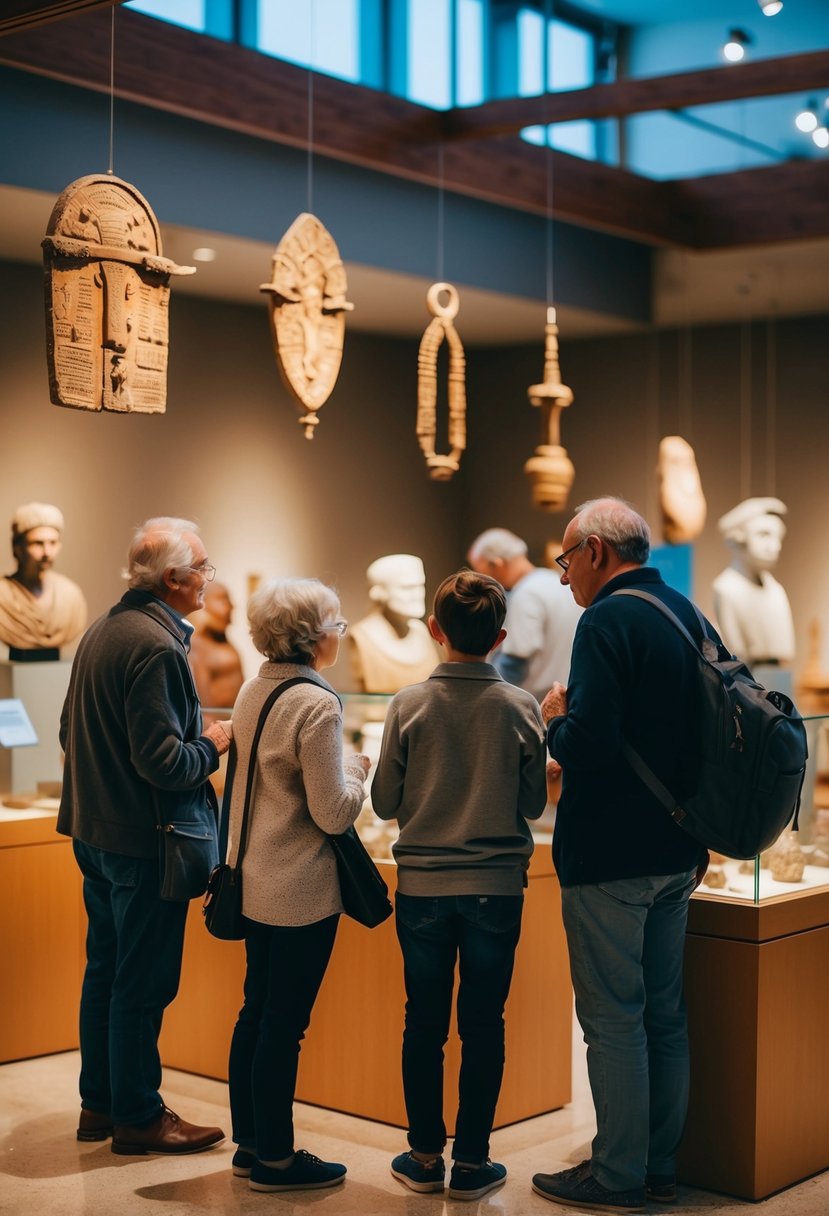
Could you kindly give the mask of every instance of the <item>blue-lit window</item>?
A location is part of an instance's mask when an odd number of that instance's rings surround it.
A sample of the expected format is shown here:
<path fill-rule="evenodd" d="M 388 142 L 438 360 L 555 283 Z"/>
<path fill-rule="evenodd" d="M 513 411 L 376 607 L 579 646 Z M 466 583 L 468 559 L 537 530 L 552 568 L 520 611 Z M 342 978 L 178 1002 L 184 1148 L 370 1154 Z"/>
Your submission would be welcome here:
<path fill-rule="evenodd" d="M 327 74 L 356 82 L 360 80 L 360 51 L 359 0 L 260 0 L 256 10 L 256 33 L 252 43 L 262 52 L 321 71 Z"/>
<path fill-rule="evenodd" d="M 485 39 L 486 21 L 485 0 L 457 0 L 457 22 L 455 66 L 456 78 L 454 104 L 464 106 L 479 104 L 485 100 L 486 58 L 486 43 Z"/>
<path fill-rule="evenodd" d="M 452 55 L 451 0 L 410 0 L 407 6 L 406 25 L 406 73 L 405 94 L 410 100 L 438 109 L 448 108 L 452 103 Z"/>
<path fill-rule="evenodd" d="M 201 32 L 207 32 L 206 0 L 130 0 L 126 7 L 145 14 L 152 17 Z"/>
<path fill-rule="evenodd" d="M 519 11 L 517 24 L 519 65 L 518 76 L 519 95 L 532 96 L 545 93 L 544 80 L 546 67 L 547 87 L 551 92 L 568 90 L 592 85 L 595 79 L 595 42 L 593 34 L 588 30 L 557 19 L 549 20 L 545 45 L 543 14 L 536 9 L 525 8 Z M 591 159 L 596 158 L 596 139 L 595 124 L 586 120 L 549 125 L 550 144 L 557 149 Z M 545 144 L 545 128 L 540 125 L 524 129 L 522 134 L 529 142 Z"/>

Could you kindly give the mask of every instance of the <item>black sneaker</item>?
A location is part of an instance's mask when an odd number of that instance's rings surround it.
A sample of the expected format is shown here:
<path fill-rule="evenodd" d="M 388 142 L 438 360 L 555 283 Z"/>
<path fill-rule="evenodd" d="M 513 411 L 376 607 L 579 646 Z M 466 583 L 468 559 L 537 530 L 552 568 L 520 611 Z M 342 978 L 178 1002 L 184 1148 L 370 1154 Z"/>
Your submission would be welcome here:
<path fill-rule="evenodd" d="M 674 1175 L 655 1175 L 647 1174 L 645 1182 L 646 1196 L 648 1200 L 658 1203 L 671 1204 L 676 1202 L 677 1198 L 676 1181 Z"/>
<path fill-rule="evenodd" d="M 238 1147 L 234 1154 L 231 1162 L 233 1175 L 240 1177 L 250 1177 L 252 1167 L 256 1160 L 255 1154 Z"/>
<path fill-rule="evenodd" d="M 421 1162 L 409 1151 L 396 1156 L 391 1163 L 391 1174 L 402 1182 L 411 1190 L 419 1193 L 440 1192 L 444 1191 L 445 1175 L 445 1165 L 442 1157 L 438 1157 L 429 1162 Z"/>
<path fill-rule="evenodd" d="M 476 1200 L 505 1183 L 507 1172 L 506 1168 L 501 1164 L 487 1160 L 481 1166 L 474 1168 L 453 1164 L 448 1192 L 450 1198 L 465 1200 Z"/>
<path fill-rule="evenodd" d="M 532 1181 L 533 1190 L 548 1200 L 569 1207 L 582 1207 L 594 1212 L 615 1212 L 624 1213 L 645 1211 L 645 1187 L 614 1191 L 604 1188 L 590 1173 L 579 1173 L 578 1167 L 574 1170 L 567 1170 L 554 1174 L 536 1174 Z"/>
<path fill-rule="evenodd" d="M 283 1169 L 268 1167 L 257 1160 L 253 1163 L 250 1174 L 249 1186 L 253 1190 L 263 1192 L 318 1189 L 333 1186 L 344 1180 L 347 1171 L 346 1166 L 338 1163 L 328 1163 L 302 1149 L 295 1153 L 293 1164 Z"/>

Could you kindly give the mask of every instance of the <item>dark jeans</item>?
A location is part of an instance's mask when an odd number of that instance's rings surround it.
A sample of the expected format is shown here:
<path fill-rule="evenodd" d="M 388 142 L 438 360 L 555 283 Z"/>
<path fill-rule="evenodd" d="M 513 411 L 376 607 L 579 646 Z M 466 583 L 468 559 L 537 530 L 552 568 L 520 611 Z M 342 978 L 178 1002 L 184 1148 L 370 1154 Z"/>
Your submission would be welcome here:
<path fill-rule="evenodd" d="M 102 1113 L 110 1113 L 115 1124 L 134 1125 L 149 1122 L 161 1111 L 161 1064 L 157 1044 L 164 1009 L 175 997 L 179 984 L 187 903 L 162 901 L 159 897 L 159 861 L 114 854 L 74 841 L 74 854 L 84 877 L 83 892 L 88 921 L 86 967 L 81 995 L 80 1024 L 81 1072 L 80 1087 L 82 1107 Z"/>
<path fill-rule="evenodd" d="M 309 925 L 294 927 L 270 926 L 248 920 L 246 926 L 247 968 L 244 989 L 244 1004 L 235 1027 L 230 1048 L 229 1073 L 230 1101 L 234 1142 L 254 1150 L 259 1160 L 274 1161 L 286 1159 L 294 1150 L 292 1111 L 301 1043 L 332 952 L 339 918 L 335 915 Z"/>
<path fill-rule="evenodd" d="M 523 908 L 523 896 L 473 895 L 420 897 L 396 894 L 396 927 L 403 955 L 407 998 L 403 1050 L 403 1081 L 411 1148 L 422 1153 L 441 1153 L 447 1140 L 443 1114 L 443 1049 L 449 1030 L 456 958 L 459 958 L 458 1029 L 462 1045 L 458 1109 L 452 1159 L 477 1165 L 488 1157 L 490 1135 L 504 1069 L 504 1031 L 503 1012 L 510 985 Z"/>

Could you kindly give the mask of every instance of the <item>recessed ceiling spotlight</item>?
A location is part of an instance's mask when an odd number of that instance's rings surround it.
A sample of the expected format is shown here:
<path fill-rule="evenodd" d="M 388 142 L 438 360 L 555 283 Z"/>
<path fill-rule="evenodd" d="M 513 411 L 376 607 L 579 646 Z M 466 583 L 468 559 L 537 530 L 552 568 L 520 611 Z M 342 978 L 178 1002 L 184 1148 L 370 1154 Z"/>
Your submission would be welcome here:
<path fill-rule="evenodd" d="M 215 260 L 217 255 L 215 249 L 208 247 L 199 247 L 194 250 L 192 256 L 195 261 L 202 262 L 211 262 Z"/>
<path fill-rule="evenodd" d="M 795 119 L 795 124 L 798 129 L 805 133 L 809 133 L 815 130 L 818 125 L 817 108 L 817 102 L 810 99 L 806 106 L 797 115 Z"/>
<path fill-rule="evenodd" d="M 783 0 L 758 0 L 758 3 L 764 15 L 770 17 L 779 13 L 784 8 Z"/>
<path fill-rule="evenodd" d="M 728 38 L 722 49 L 722 53 L 726 60 L 733 63 L 741 61 L 745 56 L 747 47 L 752 41 L 750 37 L 745 31 L 735 28 L 728 31 Z"/>
<path fill-rule="evenodd" d="M 829 129 L 825 126 L 818 126 L 812 133 L 812 138 L 815 144 L 821 149 L 829 147 Z"/>

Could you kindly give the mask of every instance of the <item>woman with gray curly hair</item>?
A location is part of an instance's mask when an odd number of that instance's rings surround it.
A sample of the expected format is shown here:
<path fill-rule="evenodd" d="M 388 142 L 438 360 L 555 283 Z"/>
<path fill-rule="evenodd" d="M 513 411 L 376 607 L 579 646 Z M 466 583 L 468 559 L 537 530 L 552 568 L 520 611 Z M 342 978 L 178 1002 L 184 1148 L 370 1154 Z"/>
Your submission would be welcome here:
<path fill-rule="evenodd" d="M 238 1147 L 231 1164 L 235 1175 L 248 1176 L 252 1190 L 274 1192 L 327 1187 L 342 1181 L 347 1168 L 294 1149 L 292 1111 L 300 1045 L 331 954 L 342 906 L 335 857 L 326 835 L 343 833 L 356 819 L 365 797 L 364 783 L 370 763 L 366 756 L 343 756 L 341 706 L 335 691 L 318 673 L 335 662 L 346 627 L 335 592 L 314 578 L 270 581 L 252 596 L 247 609 L 251 638 L 266 659 L 257 676 L 242 687 L 232 715 L 238 760 L 230 805 L 229 861 L 235 863 L 253 737 L 265 699 L 280 683 L 299 676 L 307 680 L 282 693 L 265 721 L 254 762 L 257 769 L 249 813 L 247 842 L 241 865 L 247 963 L 243 1005 L 231 1041 L 229 1074 L 233 1138 Z"/>

